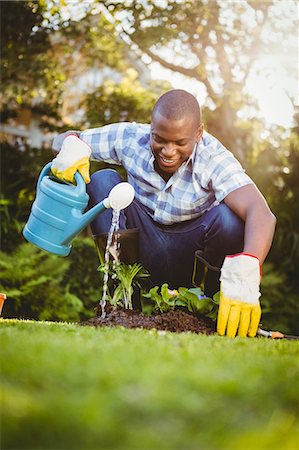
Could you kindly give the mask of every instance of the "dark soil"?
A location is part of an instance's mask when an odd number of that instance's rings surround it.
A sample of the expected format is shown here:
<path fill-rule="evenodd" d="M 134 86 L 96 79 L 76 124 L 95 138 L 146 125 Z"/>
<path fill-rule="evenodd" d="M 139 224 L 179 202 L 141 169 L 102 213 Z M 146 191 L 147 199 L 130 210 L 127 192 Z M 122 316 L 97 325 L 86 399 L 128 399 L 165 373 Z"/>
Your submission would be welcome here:
<path fill-rule="evenodd" d="M 106 309 L 106 317 L 102 319 L 101 317 L 94 317 L 80 324 L 82 325 L 99 327 L 106 326 L 112 327 L 115 326 L 122 326 L 126 328 L 137 328 L 163 330 L 173 332 L 189 332 L 200 333 L 210 335 L 215 333 L 215 325 L 213 321 L 203 316 L 195 315 L 180 309 L 176 309 L 162 314 L 151 315 L 149 316 L 135 310 L 126 310 L 122 308 L 112 308 L 108 306 Z"/>

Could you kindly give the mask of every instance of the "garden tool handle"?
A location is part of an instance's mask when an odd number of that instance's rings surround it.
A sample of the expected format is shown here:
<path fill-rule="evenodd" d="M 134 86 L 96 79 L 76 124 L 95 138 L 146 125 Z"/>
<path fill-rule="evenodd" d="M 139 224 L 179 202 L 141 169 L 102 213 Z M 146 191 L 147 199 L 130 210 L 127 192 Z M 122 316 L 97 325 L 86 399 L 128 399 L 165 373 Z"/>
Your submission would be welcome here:
<path fill-rule="evenodd" d="M 275 339 L 280 339 L 295 340 L 299 340 L 299 336 L 289 335 L 284 334 L 278 331 L 267 331 L 260 328 L 258 328 L 257 333 L 257 335 L 264 337 Z"/>

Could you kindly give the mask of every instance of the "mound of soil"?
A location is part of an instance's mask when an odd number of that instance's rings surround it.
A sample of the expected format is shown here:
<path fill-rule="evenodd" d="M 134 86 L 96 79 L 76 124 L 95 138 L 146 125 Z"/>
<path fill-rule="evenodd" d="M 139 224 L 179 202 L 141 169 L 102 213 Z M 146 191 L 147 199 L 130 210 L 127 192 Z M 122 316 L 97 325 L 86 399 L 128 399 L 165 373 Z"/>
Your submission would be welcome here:
<path fill-rule="evenodd" d="M 128 328 L 134 328 L 153 329 L 174 332 L 188 332 L 200 333 L 209 335 L 215 333 L 215 323 L 211 320 L 203 316 L 195 315 L 180 309 L 176 309 L 162 314 L 151 315 L 149 316 L 135 310 L 126 310 L 122 308 L 106 308 L 106 318 L 96 317 L 92 318 L 80 324 L 86 326 L 102 327 L 103 326 L 122 326 Z"/>

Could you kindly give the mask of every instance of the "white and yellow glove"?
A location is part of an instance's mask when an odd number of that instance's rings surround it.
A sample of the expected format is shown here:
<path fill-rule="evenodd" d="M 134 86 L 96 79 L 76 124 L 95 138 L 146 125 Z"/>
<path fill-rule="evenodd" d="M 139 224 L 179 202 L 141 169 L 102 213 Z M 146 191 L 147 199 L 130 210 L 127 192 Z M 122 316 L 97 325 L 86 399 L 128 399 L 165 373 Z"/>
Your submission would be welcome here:
<path fill-rule="evenodd" d="M 56 177 L 64 181 L 70 182 L 74 183 L 74 175 L 78 170 L 87 184 L 90 182 L 89 170 L 90 166 L 89 157 L 90 159 L 91 150 L 89 146 L 74 134 L 69 134 L 63 141 L 60 152 L 58 154 L 52 161 L 51 170 Z"/>
<path fill-rule="evenodd" d="M 52 145 L 52 149 L 55 154 L 56 154 L 61 150 L 63 143 L 67 136 L 72 135 L 74 135 L 78 137 L 79 139 L 80 135 L 80 131 L 76 130 L 68 130 L 68 131 L 58 134 L 53 140 Z"/>
<path fill-rule="evenodd" d="M 258 258 L 252 255 L 242 253 L 235 255 L 227 256 L 224 261 L 221 271 L 220 282 L 220 300 L 217 324 L 217 331 L 220 336 L 226 335 L 230 337 L 240 336 L 244 337 L 248 336 L 255 337 L 259 325 L 261 314 L 261 309 L 259 301 L 260 293 L 259 289 L 260 285 L 260 264 Z"/>

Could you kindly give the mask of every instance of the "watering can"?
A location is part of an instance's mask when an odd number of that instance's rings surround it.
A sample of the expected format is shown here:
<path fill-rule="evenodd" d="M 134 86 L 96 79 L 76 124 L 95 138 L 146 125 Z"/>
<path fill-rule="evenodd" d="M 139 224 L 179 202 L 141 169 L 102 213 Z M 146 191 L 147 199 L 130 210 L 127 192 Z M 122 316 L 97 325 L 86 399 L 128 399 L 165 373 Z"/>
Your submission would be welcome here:
<path fill-rule="evenodd" d="M 128 182 L 122 182 L 118 184 L 110 191 L 109 196 L 89 210 L 83 213 L 88 204 L 89 196 L 86 191 L 86 184 L 80 173 L 76 172 L 75 177 L 76 185 L 64 182 L 51 175 L 51 167 L 52 163 L 50 162 L 42 169 L 37 183 L 36 196 L 35 200 L 32 206 L 29 218 L 23 230 L 23 234 L 27 241 L 46 251 L 62 256 L 67 256 L 71 250 L 71 242 L 78 233 L 82 230 L 94 219 L 96 215 L 103 212 L 109 208 L 120 210 L 125 208 L 133 201 L 134 195 L 134 189 Z"/>

